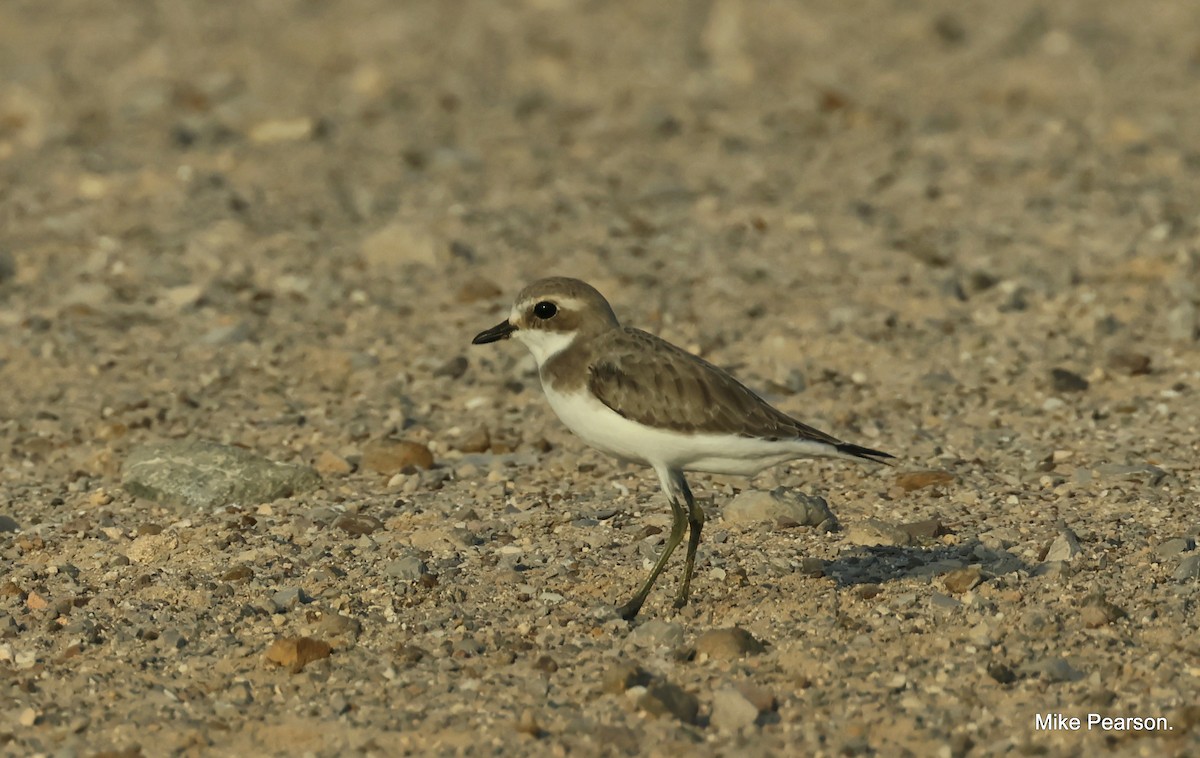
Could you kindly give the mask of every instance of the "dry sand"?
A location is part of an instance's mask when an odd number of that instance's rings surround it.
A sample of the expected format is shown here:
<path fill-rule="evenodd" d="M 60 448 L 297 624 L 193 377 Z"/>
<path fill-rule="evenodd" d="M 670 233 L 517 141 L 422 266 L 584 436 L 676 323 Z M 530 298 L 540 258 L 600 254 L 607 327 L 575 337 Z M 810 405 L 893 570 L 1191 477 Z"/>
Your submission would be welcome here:
<path fill-rule="evenodd" d="M 1194 755 L 1200 752 L 1197 428 L 1200 423 L 1200 4 L 1167 0 L 1136 3 L 773 2 L 446 2 L 50 3 L 12 0 L 0 9 L 0 750 L 13 755 L 455 754 L 656 755 Z M 837 462 L 797 463 L 749 480 L 692 475 L 709 517 L 690 608 L 670 610 L 680 557 L 632 625 L 613 616 L 659 551 L 670 516 L 652 474 L 585 449 L 545 406 L 531 359 L 517 344 L 470 347 L 471 336 L 499 320 L 519 287 L 548 272 L 586 278 L 607 294 L 620 316 L 729 368 L 783 409 L 838 436 L 900 455 L 896 470 Z M 1166 730 L 1087 729 L 1088 715 L 1166 718 Z M 788 517 L 803 495 L 824 497 L 841 526 Z M 1038 713 L 1086 719 L 1080 729 L 1038 730 Z"/>

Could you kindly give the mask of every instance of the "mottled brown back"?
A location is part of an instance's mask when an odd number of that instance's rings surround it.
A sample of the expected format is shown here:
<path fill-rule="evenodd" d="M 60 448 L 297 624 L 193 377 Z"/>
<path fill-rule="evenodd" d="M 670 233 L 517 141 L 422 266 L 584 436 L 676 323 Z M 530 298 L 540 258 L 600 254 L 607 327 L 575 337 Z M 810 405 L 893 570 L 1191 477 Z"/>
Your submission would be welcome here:
<path fill-rule="evenodd" d="M 792 418 L 771 406 L 725 371 L 653 335 L 634 328 L 625 327 L 610 330 L 588 341 L 587 383 L 590 389 L 604 404 L 625 418 L 641 423 L 682 432 L 697 431 L 773 439 L 805 439 L 839 445 L 839 440 Z"/>

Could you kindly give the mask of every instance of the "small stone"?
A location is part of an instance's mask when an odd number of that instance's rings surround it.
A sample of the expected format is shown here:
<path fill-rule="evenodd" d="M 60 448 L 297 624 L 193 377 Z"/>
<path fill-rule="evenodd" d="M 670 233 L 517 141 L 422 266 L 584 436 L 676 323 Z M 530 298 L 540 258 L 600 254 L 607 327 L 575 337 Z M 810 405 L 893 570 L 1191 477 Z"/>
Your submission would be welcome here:
<path fill-rule="evenodd" d="M 1151 357 L 1142 353 L 1123 351 L 1113 351 L 1108 358 L 1108 364 L 1111 369 L 1133 376 L 1145 375 L 1151 372 Z"/>
<path fill-rule="evenodd" d="M 1053 389 L 1058 392 L 1081 392 L 1087 390 L 1090 386 L 1088 381 L 1078 374 L 1066 369 L 1060 368 L 1054 368 L 1051 372 L 1051 377 Z"/>
<path fill-rule="evenodd" d="M 330 451 L 326 450 L 319 453 L 313 463 L 314 468 L 321 476 L 344 476 L 353 472 L 353 467 L 351 463 L 344 458 Z"/>
<path fill-rule="evenodd" d="M 262 144 L 289 141 L 295 141 L 307 139 L 312 136 L 314 129 L 314 121 L 306 116 L 297 118 L 270 120 L 258 123 L 250 129 L 248 136 L 251 141 Z"/>
<path fill-rule="evenodd" d="M 398 645 L 395 652 L 396 661 L 411 666 L 428 657 L 428 653 L 423 649 L 417 646 L 408 644 Z"/>
<path fill-rule="evenodd" d="M 428 469 L 432 468 L 434 460 L 431 452 L 424 444 L 405 440 L 401 441 L 385 439 L 368 442 L 363 448 L 362 465 L 369 470 L 389 476 L 410 468 Z"/>
<path fill-rule="evenodd" d="M 516 729 L 519 733 L 526 734 L 536 738 L 542 736 L 543 731 L 537 721 L 532 709 L 526 708 L 522 712 L 516 723 Z"/>
<path fill-rule="evenodd" d="M 677 685 L 667 682 L 657 682 L 649 685 L 637 701 L 638 707 L 652 715 L 659 716 L 670 715 L 687 724 L 695 724 L 699 711 L 699 701 L 697 697 L 687 692 Z"/>
<path fill-rule="evenodd" d="M 282 612 L 291 610 L 302 604 L 311 602 L 312 598 L 305 593 L 302 588 L 294 587 L 278 591 L 272 596 L 271 601 L 277 612 Z"/>
<path fill-rule="evenodd" d="M 1058 561 L 1070 561 L 1081 553 L 1082 549 L 1078 538 L 1071 529 L 1063 529 L 1048 548 L 1043 559 L 1046 563 Z"/>
<path fill-rule="evenodd" d="M 326 612 L 322 617 L 316 628 L 322 636 L 333 641 L 341 647 L 352 647 L 362 630 L 362 624 L 356 619 L 333 612 Z"/>
<path fill-rule="evenodd" d="M 933 486 L 945 486 L 953 483 L 955 479 L 953 475 L 948 472 L 937 470 L 927 470 L 923 471 L 905 472 L 897 475 L 894 483 L 906 492 L 910 492 L 920 489 Z"/>
<path fill-rule="evenodd" d="M 533 667 L 537 670 L 542 672 L 547 675 L 555 673 L 559 667 L 556 661 L 551 657 L 547 655 L 542 655 L 534 662 Z"/>
<path fill-rule="evenodd" d="M 130 494 L 156 502 L 196 508 L 212 508 L 236 503 L 259 504 L 311 490 L 320 484 L 320 476 L 307 466 L 274 462 L 238 447 L 198 440 L 152 444 L 135 449 L 122 466 L 122 484 Z"/>
<path fill-rule="evenodd" d="M 388 563 L 384 571 L 386 575 L 403 581 L 417 581 L 429 571 L 426 565 L 416 554 L 411 554 Z"/>
<path fill-rule="evenodd" d="M 488 451 L 491 446 L 491 440 L 489 430 L 484 426 L 478 426 L 463 435 L 455 444 L 455 448 L 462 452 L 469 453 L 482 453 Z"/>
<path fill-rule="evenodd" d="M 907 546 L 913 544 L 914 538 L 907 532 L 889 523 L 876 519 L 868 519 L 849 526 L 846 536 L 847 541 L 852 544 L 866 546 Z"/>
<path fill-rule="evenodd" d="M 741 493 L 725 506 L 722 512 L 723 519 L 728 522 L 745 524 L 767 522 L 788 526 L 818 526 L 828 520 L 836 520 L 826 501 L 821 497 L 809 495 L 782 487 L 771 491 L 749 490 Z"/>
<path fill-rule="evenodd" d="M 134 563 L 147 564 L 161 563 L 169 559 L 178 546 L 178 536 L 173 533 L 160 533 L 158 534 L 144 534 L 137 537 L 129 545 L 126 551 L 127 558 Z"/>
<path fill-rule="evenodd" d="M 602 679 L 602 691 L 611 694 L 620 694 L 633 687 L 646 687 L 652 680 L 651 675 L 639 666 L 632 664 L 620 663 L 612 666 L 604 672 Z"/>
<path fill-rule="evenodd" d="M 1188 556 L 1182 559 L 1172 577 L 1178 581 L 1184 581 L 1200 579 L 1200 554 Z"/>
<path fill-rule="evenodd" d="M 943 578 L 943 584 L 947 591 L 956 594 L 962 594 L 976 587 L 982 580 L 982 572 L 978 566 L 970 566 L 949 572 Z"/>
<path fill-rule="evenodd" d="M 1080 614 L 1081 620 L 1086 628 L 1095 628 L 1106 625 L 1128 616 L 1126 611 L 1110 602 L 1100 593 L 1087 598 Z"/>
<path fill-rule="evenodd" d="M 826 565 L 825 561 L 819 558 L 811 557 L 805 557 L 800 561 L 799 573 L 804 576 L 814 578 L 819 578 L 826 575 Z"/>
<path fill-rule="evenodd" d="M 160 524 L 152 523 L 142 523 L 144 524 L 139 524 L 135 531 L 137 536 L 148 535 L 155 535 L 163 533 L 163 528 Z"/>
<path fill-rule="evenodd" d="M 288 667 L 293 674 L 298 673 L 311 662 L 329 657 L 332 651 L 331 646 L 325 642 L 306 637 L 281 638 L 272 643 L 265 654 L 265 658 L 268 662 L 281 666 Z"/>
<path fill-rule="evenodd" d="M 676 647 L 683 643 L 683 628 L 681 624 L 657 619 L 652 619 L 641 624 L 631 631 L 627 638 L 630 643 L 638 647 Z"/>
<path fill-rule="evenodd" d="M 360 536 L 372 534 L 383 527 L 383 522 L 372 515 L 361 514 L 346 514 L 341 516 L 334 522 L 333 526 L 352 536 Z"/>
<path fill-rule="evenodd" d="M 696 655 L 704 655 L 711 659 L 724 660 L 733 660 L 752 655 L 760 654 L 766 651 L 766 646 L 749 632 L 739 627 L 726 628 L 709 630 L 698 637 L 695 644 Z"/>
<path fill-rule="evenodd" d="M 949 531 L 939 519 L 928 519 L 920 521 L 905 523 L 896 527 L 908 534 L 915 540 L 930 540 L 949 533 Z"/>
<path fill-rule="evenodd" d="M 760 710 L 743 695 L 739 690 L 732 687 L 724 687 L 716 690 L 713 694 L 710 722 L 712 726 L 721 731 L 734 731 L 753 725 L 759 717 Z"/>
<path fill-rule="evenodd" d="M 0 515 L 0 533 L 11 532 L 16 532 L 20 530 L 20 524 L 14 519 L 6 515 Z"/>
<path fill-rule="evenodd" d="M 1019 670 L 1025 676 L 1039 676 L 1045 681 L 1052 683 L 1072 682 L 1081 680 L 1087 675 L 1070 665 L 1068 661 L 1060 657 L 1053 657 L 1021 666 Z"/>
<path fill-rule="evenodd" d="M 987 665 L 987 672 L 990 677 L 998 683 L 1007 685 L 1016 681 L 1017 677 L 1014 671 L 1008 666 L 1004 664 L 994 662 Z"/>
<path fill-rule="evenodd" d="M 240 565 L 231 568 L 224 572 L 220 577 L 222 581 L 231 582 L 242 582 L 250 580 L 254 575 L 254 571 L 248 566 L 244 565 Z"/>
<path fill-rule="evenodd" d="M 18 724 L 23 727 L 32 727 L 38 722 L 39 714 L 33 707 L 27 707 L 20 712 L 17 718 Z"/>
<path fill-rule="evenodd" d="M 1154 551 L 1157 556 L 1161 559 L 1166 559 L 1173 558 L 1183 553 L 1193 551 L 1196 545 L 1195 540 L 1190 537 L 1170 539 L 1157 546 Z"/>
<path fill-rule="evenodd" d="M 31 591 L 26 598 L 26 606 L 31 610 L 44 610 L 50 607 L 49 601 L 36 591 Z"/>

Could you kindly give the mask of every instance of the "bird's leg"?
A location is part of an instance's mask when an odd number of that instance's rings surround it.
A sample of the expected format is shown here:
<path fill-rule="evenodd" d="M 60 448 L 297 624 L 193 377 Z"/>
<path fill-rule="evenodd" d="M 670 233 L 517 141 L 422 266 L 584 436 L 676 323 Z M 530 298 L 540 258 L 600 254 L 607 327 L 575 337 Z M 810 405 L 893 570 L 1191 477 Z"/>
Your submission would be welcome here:
<path fill-rule="evenodd" d="M 682 608 L 687 604 L 690 590 L 690 584 L 694 570 L 695 558 L 702 530 L 705 520 L 703 509 L 697 505 L 682 473 L 677 473 L 676 478 L 676 485 L 681 491 L 687 504 L 688 514 L 689 534 L 683 579 L 674 603 L 674 608 Z"/>
<path fill-rule="evenodd" d="M 671 531 L 662 553 L 652 569 L 648 578 L 630 601 L 617 608 L 618 615 L 625 620 L 631 620 L 636 616 L 651 590 L 656 580 L 663 570 L 671 554 L 682 540 L 685 528 L 689 519 L 688 515 L 680 501 L 679 493 L 673 491 L 669 477 L 660 475 L 672 509 L 673 519 Z"/>

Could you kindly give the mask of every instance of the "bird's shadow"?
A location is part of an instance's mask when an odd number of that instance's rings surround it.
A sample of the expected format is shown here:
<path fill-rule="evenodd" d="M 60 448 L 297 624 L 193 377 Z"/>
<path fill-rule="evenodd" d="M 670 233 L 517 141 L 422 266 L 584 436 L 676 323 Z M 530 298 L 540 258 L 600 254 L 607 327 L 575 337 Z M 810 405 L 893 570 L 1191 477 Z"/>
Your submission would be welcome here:
<path fill-rule="evenodd" d="M 978 566 L 984 579 L 1029 569 L 1031 565 L 1006 550 L 989 548 L 976 539 L 955 545 L 907 546 L 863 546 L 824 563 L 824 575 L 836 581 L 839 586 L 850 586 L 868 584 L 881 584 L 901 579 L 924 579 L 929 581 L 961 568 Z"/>

